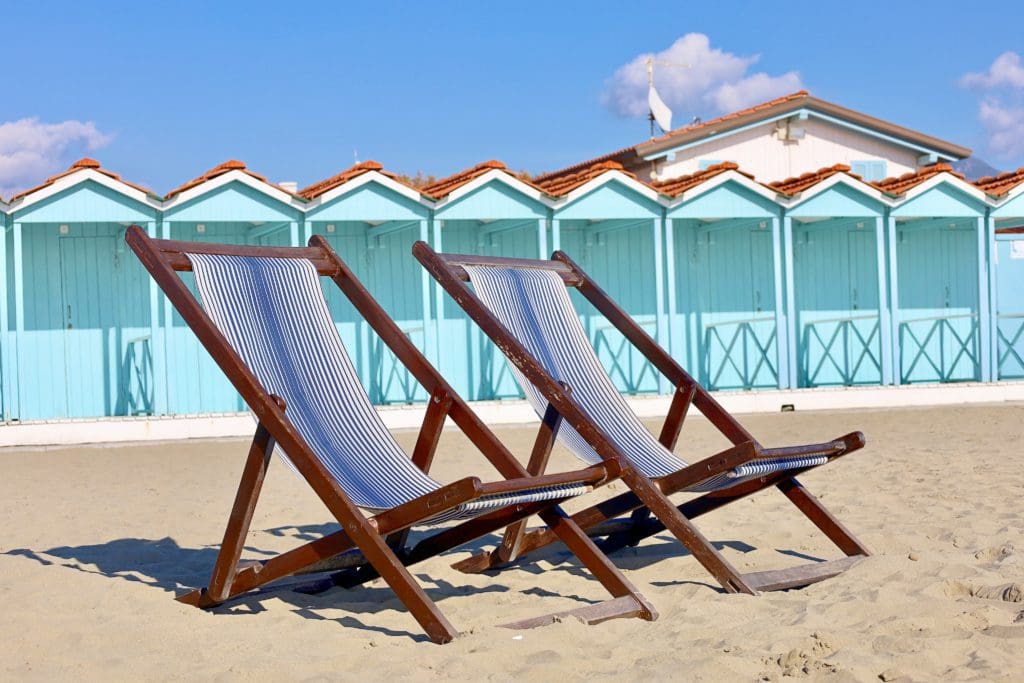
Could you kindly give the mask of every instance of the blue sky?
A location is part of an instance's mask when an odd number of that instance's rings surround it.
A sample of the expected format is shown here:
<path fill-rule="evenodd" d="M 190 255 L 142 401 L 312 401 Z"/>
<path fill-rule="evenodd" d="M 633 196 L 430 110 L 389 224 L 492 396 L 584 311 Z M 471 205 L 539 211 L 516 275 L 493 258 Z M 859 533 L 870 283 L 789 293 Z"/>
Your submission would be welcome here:
<path fill-rule="evenodd" d="M 643 53 L 665 51 L 687 34 L 703 34 L 711 58 L 730 62 L 732 84 L 783 88 L 797 82 L 817 96 L 965 145 L 1002 170 L 1024 165 L 1024 90 L 1011 59 L 1007 76 L 977 77 L 971 88 L 960 81 L 968 73 L 985 73 L 1004 52 L 1024 56 L 1024 7 L 1014 2 L 997 11 L 971 11 L 962 3 L 842 3 L 519 2 L 511 3 L 138 3 L 14 3 L 5 8 L 2 47 L 7 78 L 0 99 L 0 187 L 5 195 L 88 154 L 125 177 L 163 192 L 228 158 L 240 158 L 275 181 L 312 182 L 350 165 L 354 158 L 380 160 L 390 171 L 444 175 L 492 157 L 534 172 L 553 169 L 646 139 L 646 120 L 621 114 L 629 107 L 616 100 L 613 75 Z M 722 112 L 721 82 L 689 83 L 668 78 L 659 88 L 676 111 L 676 126 L 696 115 L 709 117 Z"/>

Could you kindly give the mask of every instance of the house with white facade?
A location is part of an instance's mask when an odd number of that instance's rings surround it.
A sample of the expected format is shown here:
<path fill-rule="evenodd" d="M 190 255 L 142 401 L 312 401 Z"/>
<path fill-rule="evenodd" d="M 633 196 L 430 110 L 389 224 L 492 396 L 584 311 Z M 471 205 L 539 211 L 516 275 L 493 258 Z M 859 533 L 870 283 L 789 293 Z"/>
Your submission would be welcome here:
<path fill-rule="evenodd" d="M 903 175 L 940 162 L 954 162 L 970 156 L 971 149 L 811 96 L 807 91 L 801 91 L 706 121 L 698 121 L 636 145 L 548 174 L 559 175 L 576 168 L 584 168 L 601 161 L 616 161 L 643 180 L 662 181 L 694 173 L 723 162 L 737 163 L 743 170 L 766 182 L 777 181 L 838 164 L 848 165 L 854 173 L 869 182 Z"/>

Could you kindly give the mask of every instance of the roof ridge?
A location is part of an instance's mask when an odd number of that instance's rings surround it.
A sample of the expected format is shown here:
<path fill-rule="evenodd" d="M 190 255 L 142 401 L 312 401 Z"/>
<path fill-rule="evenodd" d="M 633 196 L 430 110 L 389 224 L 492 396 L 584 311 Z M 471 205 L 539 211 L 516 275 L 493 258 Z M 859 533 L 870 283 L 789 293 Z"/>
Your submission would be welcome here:
<path fill-rule="evenodd" d="M 118 174 L 103 168 L 97 160 L 85 157 L 76 161 L 67 169 L 51 176 L 38 185 L 14 195 L 7 201 L 12 202 L 46 188 L 62 178 L 72 175 L 78 172 L 90 170 L 100 173 L 114 180 L 145 194 L 156 197 L 155 193 L 148 188 L 125 180 Z"/>

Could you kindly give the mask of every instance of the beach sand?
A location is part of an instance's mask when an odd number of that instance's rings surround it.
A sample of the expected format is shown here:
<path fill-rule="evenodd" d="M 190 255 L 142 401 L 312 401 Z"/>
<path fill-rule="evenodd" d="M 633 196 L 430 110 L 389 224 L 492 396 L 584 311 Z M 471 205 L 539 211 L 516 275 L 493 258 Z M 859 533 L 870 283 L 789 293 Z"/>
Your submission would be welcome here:
<path fill-rule="evenodd" d="M 742 417 L 744 424 L 767 446 L 827 440 L 858 428 L 868 436 L 866 449 L 801 479 L 876 554 L 842 576 L 800 590 L 751 596 L 723 594 L 698 563 L 665 533 L 611 556 L 661 613 L 656 622 L 624 618 L 589 627 L 572 620 L 520 633 L 496 627 L 501 622 L 578 607 L 606 596 L 563 548 L 551 547 L 536 561 L 492 575 L 465 576 L 448 566 L 468 553 L 463 549 L 416 566 L 413 572 L 463 636 L 447 646 L 432 645 L 383 582 L 309 595 L 282 589 L 247 597 L 208 613 L 178 603 L 173 595 L 207 583 L 248 444 L 235 440 L 0 452 L 0 679 L 144 679 L 516 680 L 593 679 L 780 680 L 786 677 L 833 680 L 1022 680 L 1024 665 L 1024 404 L 924 409 L 776 414 Z M 699 527 L 741 571 L 777 568 L 841 554 L 774 489 L 697 520 Z M 258 506 L 244 557 L 261 558 L 334 528 L 324 507 L 301 481 L 275 460 Z M 490 470 L 457 431 L 447 430 L 433 472 L 442 482 Z M 723 445 L 706 421 L 690 419 L 678 449 L 691 462 Z M 497 429 L 516 454 L 528 454 L 535 428 Z M 558 451 L 552 468 L 573 469 L 577 463 Z M 409 447 L 416 434 L 402 431 L 398 438 Z"/>

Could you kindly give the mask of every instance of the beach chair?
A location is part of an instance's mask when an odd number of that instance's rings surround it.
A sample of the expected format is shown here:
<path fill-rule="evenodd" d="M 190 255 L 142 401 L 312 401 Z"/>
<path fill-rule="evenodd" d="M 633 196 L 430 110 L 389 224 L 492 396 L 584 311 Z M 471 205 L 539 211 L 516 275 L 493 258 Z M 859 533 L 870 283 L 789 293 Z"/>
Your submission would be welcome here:
<path fill-rule="evenodd" d="M 324 239 L 315 235 L 307 248 L 248 247 L 154 240 L 136 225 L 127 230 L 126 241 L 254 413 L 258 423 L 209 586 L 178 597 L 181 602 L 207 608 L 288 575 L 336 570 L 332 582 L 350 587 L 381 576 L 435 643 L 448 642 L 458 634 L 406 568 L 536 513 L 593 574 L 613 598 L 572 611 L 506 624 L 513 628 L 531 628 L 571 615 L 591 624 L 617 617 L 656 618 L 656 612 L 557 504 L 617 478 L 615 463 L 601 463 L 577 471 L 532 477 L 467 406 L 381 308 Z M 409 372 L 430 393 L 425 416 L 410 459 L 388 432 L 361 385 L 329 313 L 318 276 L 330 277 Z M 306 480 L 341 526 L 340 530 L 266 560 L 238 564 L 254 509 L 275 445 L 298 474 Z M 487 484 L 471 476 L 443 486 L 427 475 L 446 419 L 451 419 L 505 479 Z M 454 522 L 410 547 L 406 547 L 408 530 L 415 525 L 435 526 Z M 201 304 L 175 271 L 194 271 Z M 551 434 L 542 428 L 537 449 L 551 448 Z"/>
<path fill-rule="evenodd" d="M 435 253 L 424 241 L 415 243 L 413 254 L 508 358 L 511 369 L 530 404 L 566 448 L 588 465 L 616 461 L 629 491 L 572 515 L 574 520 L 593 535 L 605 538 L 600 546 L 607 553 L 668 529 L 728 592 L 750 593 L 799 587 L 840 574 L 870 553 L 795 477 L 863 447 L 865 438 L 858 431 L 826 443 L 780 448 L 765 448 L 565 254 L 557 250 L 550 261 Z M 776 487 L 847 555 L 841 559 L 811 563 L 787 569 L 740 574 L 694 525 L 692 519 L 769 487 Z M 586 335 L 567 291 L 574 286 L 671 384 L 675 391 L 658 439 L 646 429 L 611 382 Z M 502 565 L 557 540 L 543 528 L 526 532 L 525 520 L 509 526 L 499 547 L 452 565 L 464 572 L 479 572 Z M 684 420 L 691 405 L 702 413 L 734 446 L 692 465 L 672 454 Z M 530 460 L 527 470 L 536 476 L 545 470 L 545 457 Z M 667 496 L 680 492 L 701 493 L 677 506 Z"/>

